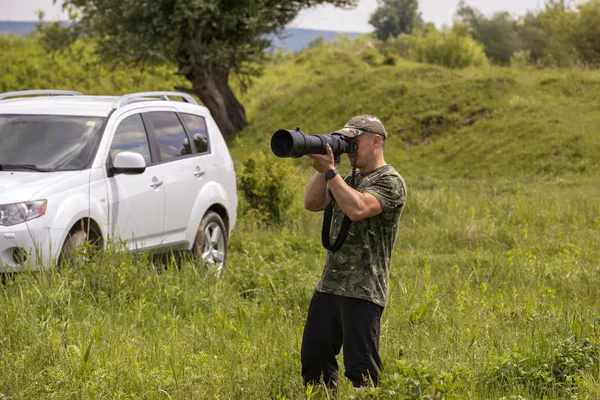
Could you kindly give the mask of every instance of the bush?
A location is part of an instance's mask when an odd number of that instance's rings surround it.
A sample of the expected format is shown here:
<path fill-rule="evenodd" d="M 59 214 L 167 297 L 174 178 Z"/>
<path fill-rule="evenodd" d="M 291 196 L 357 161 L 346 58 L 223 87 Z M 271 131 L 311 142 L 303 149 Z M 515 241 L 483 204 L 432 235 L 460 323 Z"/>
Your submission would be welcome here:
<path fill-rule="evenodd" d="M 520 51 L 514 53 L 510 59 L 510 63 L 511 67 L 516 68 L 522 68 L 527 66 L 531 64 L 532 60 L 531 51 L 520 50 Z"/>
<path fill-rule="evenodd" d="M 487 65 L 488 62 L 482 45 L 476 42 L 459 26 L 450 30 L 440 31 L 434 28 L 430 28 L 426 33 L 416 31 L 409 35 L 400 36 L 401 47 L 406 48 L 407 56 L 418 62 L 441 65 L 450 68 L 462 68 L 470 66 L 478 66 Z"/>
<path fill-rule="evenodd" d="M 374 66 L 381 65 L 384 61 L 384 57 L 374 46 L 370 45 L 371 46 L 365 46 L 359 53 L 360 58 L 369 65 Z"/>
<path fill-rule="evenodd" d="M 490 373 L 485 379 L 486 385 L 502 390 L 509 391 L 516 389 L 527 389 L 543 396 L 574 394 L 579 390 L 577 385 L 582 373 L 587 372 L 596 376 L 600 370 L 599 364 L 600 348 L 598 343 L 574 337 L 558 343 L 548 354 L 532 354 L 528 355 L 514 354 L 493 368 Z"/>
<path fill-rule="evenodd" d="M 388 52 L 384 53 L 384 58 L 382 62 L 383 65 L 388 65 L 393 66 L 397 65 L 400 60 L 399 56 L 393 53 L 386 53 Z"/>
<path fill-rule="evenodd" d="M 250 155 L 243 163 L 243 170 L 237 174 L 238 187 L 242 194 L 246 209 L 241 209 L 242 214 L 249 213 L 254 217 L 262 219 L 268 222 L 282 222 L 292 203 L 293 194 L 296 188 L 295 182 L 297 174 L 297 170 L 289 160 L 283 161 L 271 156 L 266 156 L 262 151 Z"/>

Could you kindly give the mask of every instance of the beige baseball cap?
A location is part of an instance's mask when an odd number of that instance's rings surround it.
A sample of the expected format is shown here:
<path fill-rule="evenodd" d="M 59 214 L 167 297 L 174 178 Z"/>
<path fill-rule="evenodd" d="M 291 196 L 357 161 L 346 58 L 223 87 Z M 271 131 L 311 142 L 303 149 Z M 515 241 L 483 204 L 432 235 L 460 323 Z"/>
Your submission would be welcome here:
<path fill-rule="evenodd" d="M 361 115 L 353 118 L 348 121 L 343 128 L 337 131 L 333 132 L 339 134 L 343 135 L 347 137 L 355 137 L 360 135 L 365 132 L 375 133 L 382 135 L 387 139 L 387 133 L 384 126 L 380 120 L 376 117 L 372 115 Z"/>

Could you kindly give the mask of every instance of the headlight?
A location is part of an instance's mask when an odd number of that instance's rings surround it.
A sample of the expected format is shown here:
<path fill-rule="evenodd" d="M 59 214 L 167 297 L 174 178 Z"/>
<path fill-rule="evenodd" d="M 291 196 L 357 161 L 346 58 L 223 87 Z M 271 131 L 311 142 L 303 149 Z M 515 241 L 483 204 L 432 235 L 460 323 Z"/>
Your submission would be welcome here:
<path fill-rule="evenodd" d="M 47 200 L 41 200 L 39 201 L 25 202 L 0 205 L 0 226 L 10 226 L 21 223 L 45 215 L 47 204 Z"/>

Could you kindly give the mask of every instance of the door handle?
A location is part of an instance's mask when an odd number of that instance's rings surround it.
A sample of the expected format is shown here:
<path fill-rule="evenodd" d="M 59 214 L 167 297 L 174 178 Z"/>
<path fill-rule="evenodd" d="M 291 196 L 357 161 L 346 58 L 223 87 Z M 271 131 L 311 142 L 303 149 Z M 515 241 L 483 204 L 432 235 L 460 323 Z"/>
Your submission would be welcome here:
<path fill-rule="evenodd" d="M 199 178 L 200 177 L 204 175 L 205 173 L 205 171 L 198 167 L 196 167 L 196 169 L 194 173 L 195 176 Z"/>
<path fill-rule="evenodd" d="M 153 188 L 157 188 L 161 186 L 163 183 L 163 181 L 158 179 L 157 177 L 153 177 L 152 180 L 152 182 L 150 186 Z"/>

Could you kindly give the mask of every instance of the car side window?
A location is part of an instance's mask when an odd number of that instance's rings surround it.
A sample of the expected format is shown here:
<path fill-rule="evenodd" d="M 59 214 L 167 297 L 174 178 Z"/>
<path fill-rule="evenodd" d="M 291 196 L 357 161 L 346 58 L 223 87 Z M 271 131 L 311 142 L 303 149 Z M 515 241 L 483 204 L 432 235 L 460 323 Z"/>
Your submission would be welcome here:
<path fill-rule="evenodd" d="M 111 161 L 113 160 L 116 154 L 125 151 L 135 152 L 141 154 L 146 162 L 147 165 L 151 164 L 151 159 L 149 143 L 146 131 L 141 116 L 138 114 L 134 114 L 124 119 L 119 125 L 116 131 L 111 145 L 110 152 Z"/>
<path fill-rule="evenodd" d="M 198 153 L 204 153 L 208 152 L 209 148 L 209 143 L 205 119 L 203 117 L 191 114 L 186 114 L 182 113 L 181 116 L 184 121 L 189 133 L 193 140 Z"/>
<path fill-rule="evenodd" d="M 159 111 L 155 112 L 150 112 L 144 115 L 144 118 L 151 122 L 153 127 L 162 161 L 168 161 L 180 157 L 192 154 L 190 142 L 185 130 L 178 117 L 174 112 Z"/>

